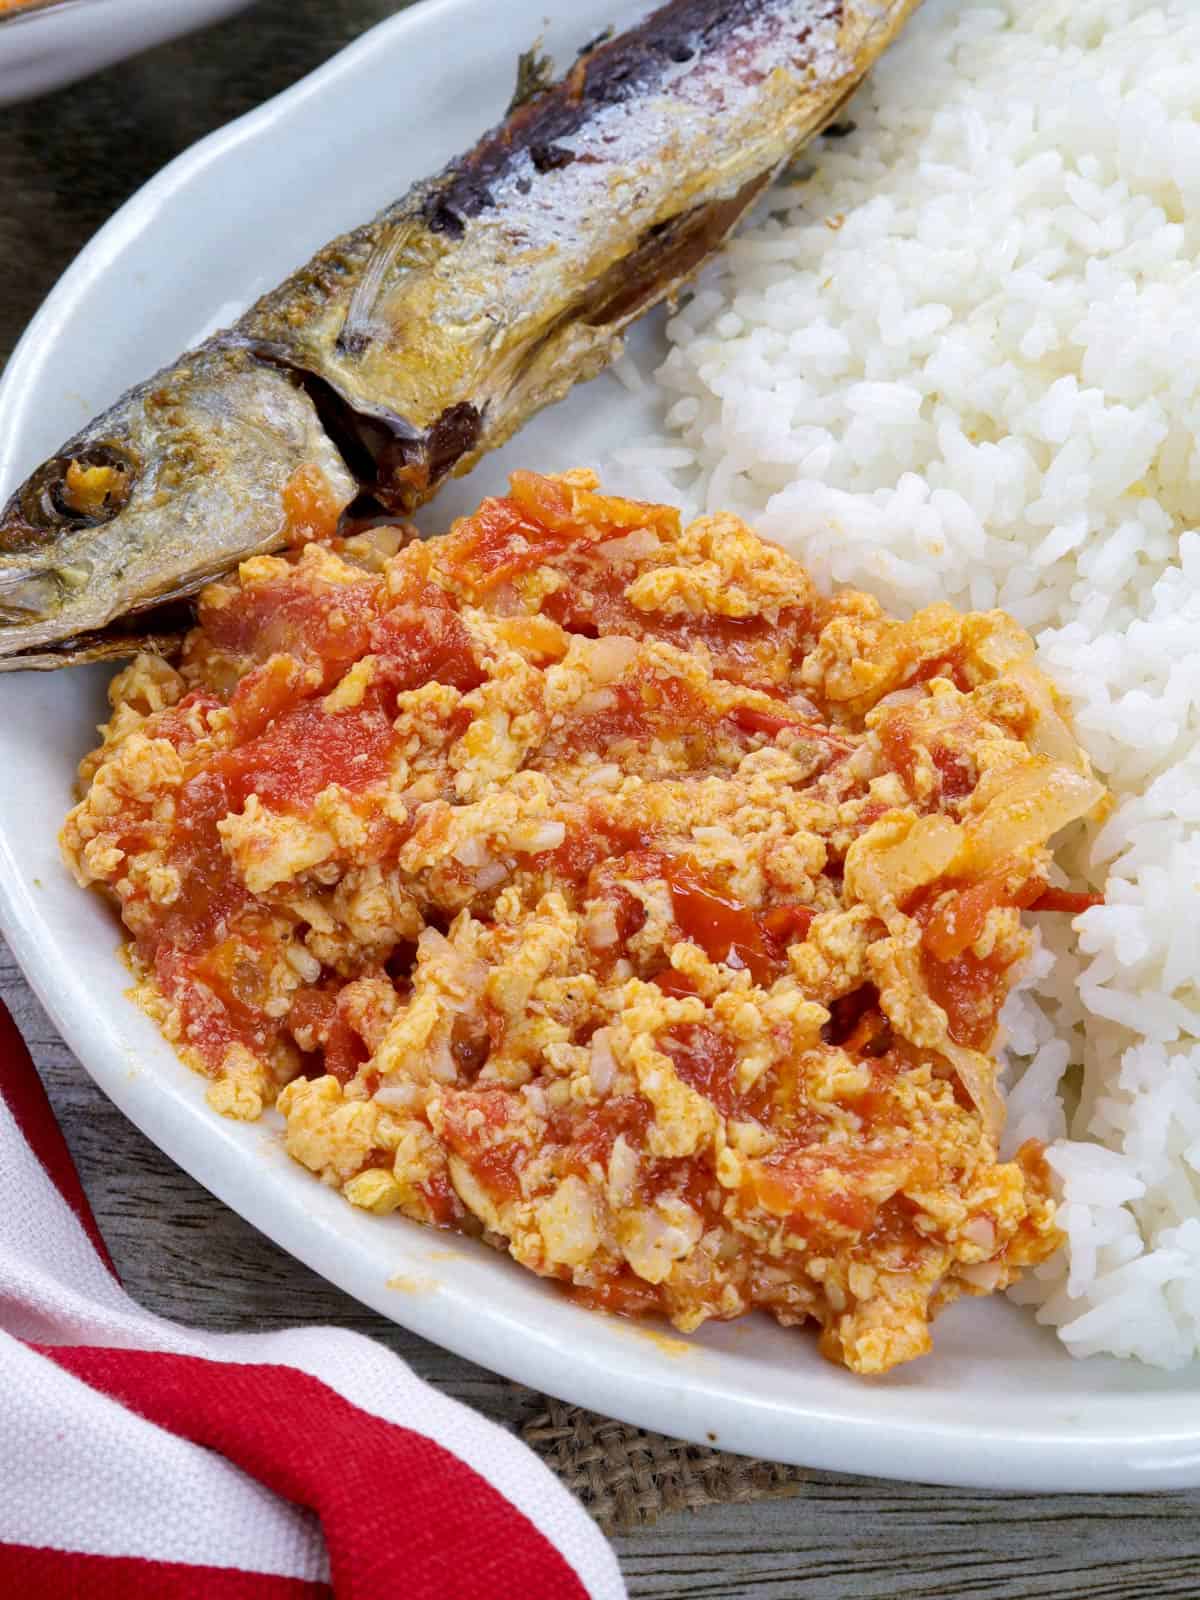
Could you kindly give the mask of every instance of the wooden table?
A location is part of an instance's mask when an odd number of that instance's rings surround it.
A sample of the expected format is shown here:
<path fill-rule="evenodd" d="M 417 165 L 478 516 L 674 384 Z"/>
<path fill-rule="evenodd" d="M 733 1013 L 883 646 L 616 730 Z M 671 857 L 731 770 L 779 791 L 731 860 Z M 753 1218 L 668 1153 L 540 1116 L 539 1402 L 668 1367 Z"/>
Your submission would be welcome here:
<path fill-rule="evenodd" d="M 1159 1600 L 1200 1595 L 1200 1494 L 1055 1498 L 977 1494 L 817 1474 L 797 1498 L 676 1514 L 616 1541 L 631 1595 L 673 1600 L 925 1600 L 969 1595 L 974 1600 Z M 26 107 L 0 112 L 0 357 L 5 356 L 44 295 L 77 250 L 128 195 L 189 143 L 295 81 L 372 23 L 400 8 L 389 0 L 262 0 L 238 18 Z M 44 1017 L 8 954 L 0 945 L 0 992 L 26 1034 L 124 1282 L 134 1296 L 156 1312 L 209 1328 L 271 1328 L 312 1320 L 355 1328 L 398 1350 L 427 1380 L 501 1421 L 516 1422 L 529 1413 L 530 1393 L 426 1343 L 367 1311 L 288 1257 L 171 1164 L 103 1098 Z"/>

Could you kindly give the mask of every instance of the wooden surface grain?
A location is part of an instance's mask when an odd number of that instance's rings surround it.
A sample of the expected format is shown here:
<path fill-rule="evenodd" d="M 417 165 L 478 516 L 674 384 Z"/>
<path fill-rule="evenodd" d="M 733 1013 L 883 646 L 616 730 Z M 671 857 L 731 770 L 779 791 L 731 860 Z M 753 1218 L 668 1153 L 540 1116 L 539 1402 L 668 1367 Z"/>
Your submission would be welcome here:
<path fill-rule="evenodd" d="M 666 1600 L 988 1600 L 1152 1600 L 1200 1595 L 1200 1494 L 1059 1497 L 980 1494 L 816 1474 L 794 1498 L 686 1512 L 615 1540 L 631 1595 Z M 372 23 L 400 8 L 389 0 L 262 0 L 241 16 L 47 99 L 0 113 L 0 355 L 5 357 L 43 296 L 79 248 L 128 195 L 186 145 L 296 80 Z M 174 1166 L 105 1100 L 48 1023 L 6 950 L 0 947 L 0 991 L 29 1042 L 123 1280 L 137 1299 L 161 1314 L 210 1328 L 267 1328 L 314 1320 L 355 1328 L 398 1350 L 427 1380 L 498 1420 L 518 1425 L 538 1402 L 529 1392 L 408 1334 L 352 1301 L 283 1253 Z"/>

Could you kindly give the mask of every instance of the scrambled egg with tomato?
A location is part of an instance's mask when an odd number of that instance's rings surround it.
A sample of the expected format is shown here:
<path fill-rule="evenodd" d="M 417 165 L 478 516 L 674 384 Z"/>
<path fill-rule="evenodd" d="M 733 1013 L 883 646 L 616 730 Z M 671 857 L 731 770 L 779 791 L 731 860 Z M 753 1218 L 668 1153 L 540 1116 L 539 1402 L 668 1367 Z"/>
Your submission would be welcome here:
<path fill-rule="evenodd" d="M 114 680 L 104 744 L 82 763 L 85 796 L 66 821 L 62 847 L 80 882 L 108 890 L 128 927 L 139 998 L 227 1115 L 250 1119 L 277 1105 L 292 1155 L 356 1206 L 478 1235 L 587 1304 L 622 1313 L 661 1312 L 683 1330 L 760 1307 L 787 1324 L 816 1322 L 825 1355 L 873 1374 L 928 1350 L 931 1316 L 953 1297 L 1001 1289 L 1058 1244 L 1041 1150 L 998 1160 L 997 1016 L 1027 950 L 1021 907 L 1074 908 L 1047 885 L 1048 839 L 1103 799 L 1021 632 L 1003 613 L 961 615 L 942 605 L 897 622 L 862 592 L 822 597 L 797 562 L 728 515 L 682 525 L 674 509 L 603 496 L 587 472 L 555 478 L 514 473 L 510 492 L 426 543 L 389 529 L 252 560 L 205 592 L 179 667 L 144 656 Z"/>

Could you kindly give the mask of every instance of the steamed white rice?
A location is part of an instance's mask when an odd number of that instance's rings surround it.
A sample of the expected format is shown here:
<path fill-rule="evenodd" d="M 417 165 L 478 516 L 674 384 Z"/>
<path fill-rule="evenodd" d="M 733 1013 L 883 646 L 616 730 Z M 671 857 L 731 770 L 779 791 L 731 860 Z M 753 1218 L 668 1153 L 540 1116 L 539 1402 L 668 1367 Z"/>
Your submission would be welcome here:
<path fill-rule="evenodd" d="M 1013 1064 L 1009 1139 L 1051 1138 L 1069 1249 L 1019 1290 L 1076 1355 L 1110 1351 L 1170 1367 L 1191 1360 L 1200 1342 L 1200 389 L 1200 6 L 1195 0 L 930 0 L 848 111 L 858 131 L 817 149 L 815 176 L 776 191 L 760 223 L 740 237 L 669 326 L 671 354 L 657 375 L 667 406 L 664 437 L 618 457 L 626 488 L 700 507 L 739 509 L 829 584 L 861 584 L 902 609 L 945 598 L 964 607 L 1004 607 L 1036 634 L 1043 663 L 1072 701 L 1078 732 L 1119 801 L 1106 825 L 1067 846 L 1072 877 L 1105 888 L 1108 903 L 1077 920 L 1040 917 L 1045 945 L 1006 1013 Z"/>

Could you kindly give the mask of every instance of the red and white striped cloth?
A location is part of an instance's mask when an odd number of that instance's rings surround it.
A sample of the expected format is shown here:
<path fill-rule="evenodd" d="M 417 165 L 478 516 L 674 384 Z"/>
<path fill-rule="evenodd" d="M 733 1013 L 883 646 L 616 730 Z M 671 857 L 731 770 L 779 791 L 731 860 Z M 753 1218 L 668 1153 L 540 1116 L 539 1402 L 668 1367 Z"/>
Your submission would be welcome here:
<path fill-rule="evenodd" d="M 613 1553 L 585 1512 L 525 1446 L 498 1427 L 434 1391 L 384 1348 L 354 1333 L 325 1327 L 258 1334 L 197 1333 L 145 1312 L 122 1290 L 42 1087 L 14 1024 L 0 1005 L 0 1595 L 42 1600 L 124 1600 L 307 1600 L 317 1596 L 342 1600 L 617 1600 L 625 1594 Z"/>

